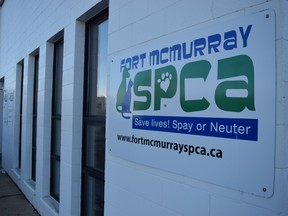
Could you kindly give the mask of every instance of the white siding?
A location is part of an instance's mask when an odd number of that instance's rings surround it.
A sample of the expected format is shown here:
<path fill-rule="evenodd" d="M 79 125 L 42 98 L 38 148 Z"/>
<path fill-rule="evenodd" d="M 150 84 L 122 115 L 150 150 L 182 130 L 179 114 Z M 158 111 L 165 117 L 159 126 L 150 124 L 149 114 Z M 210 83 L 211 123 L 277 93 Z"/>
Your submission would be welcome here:
<path fill-rule="evenodd" d="M 115 157 L 110 154 L 106 154 L 106 216 L 118 216 L 135 215 L 139 216 L 158 215 L 189 216 L 193 215 L 218 216 L 228 215 L 239 216 L 265 216 L 288 215 L 288 150 L 287 131 L 288 121 L 287 117 L 288 105 L 288 87 L 287 76 L 288 72 L 287 61 L 288 54 L 287 19 L 288 1 L 282 0 L 268 1 L 264 0 L 230 1 L 225 0 L 217 1 L 212 0 L 200 1 L 185 0 L 181 1 L 159 1 L 126 1 L 110 0 L 109 40 L 109 54 L 114 55 L 124 50 L 180 30 L 203 23 L 219 18 L 235 18 L 269 9 L 274 10 L 276 15 L 276 34 L 277 94 L 276 145 L 274 194 L 269 198 L 260 197 L 200 181 L 138 164 Z"/>

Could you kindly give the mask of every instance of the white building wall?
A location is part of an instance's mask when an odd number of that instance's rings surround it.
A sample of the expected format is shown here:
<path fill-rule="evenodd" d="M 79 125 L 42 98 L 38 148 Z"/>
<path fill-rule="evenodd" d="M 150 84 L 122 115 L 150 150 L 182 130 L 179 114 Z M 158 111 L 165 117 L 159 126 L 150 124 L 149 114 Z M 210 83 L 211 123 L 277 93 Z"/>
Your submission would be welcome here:
<path fill-rule="evenodd" d="M 287 97 L 288 89 L 287 77 L 288 71 L 287 63 L 288 51 L 288 0 L 248 0 L 242 1 L 232 0 L 208 0 L 202 1 L 180 0 L 121 0 L 110 0 L 109 27 L 109 55 L 112 56 L 126 49 L 132 48 L 138 45 L 169 34 L 180 31 L 188 27 L 196 26 L 211 20 L 236 18 L 269 9 L 274 10 L 276 15 L 276 39 L 275 43 L 276 49 L 277 102 L 276 107 L 276 141 L 274 193 L 270 198 L 264 198 L 196 180 L 191 178 L 149 167 L 115 157 L 107 152 L 106 161 L 105 216 L 118 216 L 135 215 L 139 216 L 154 215 L 185 216 L 221 216 L 225 215 L 242 216 L 288 216 L 288 210 L 288 121 L 287 117 L 288 105 Z M 109 146 L 109 136 L 107 142 Z"/>
<path fill-rule="evenodd" d="M 3 125 L 3 166 L 31 202 L 42 215 L 80 215 L 81 164 L 82 120 L 82 98 L 84 50 L 84 23 L 75 19 L 86 13 L 99 0 L 32 0 L 26 1 L 16 0 L 12 1 L 6 0 L 0 10 L 0 78 L 5 77 L 4 94 L 16 94 L 17 64 L 24 59 L 24 85 L 22 135 L 22 170 L 17 169 L 17 142 L 19 110 L 16 109 L 18 97 L 16 96 L 12 116 L 12 122 Z M 219 18 L 235 18 L 273 8 L 276 15 L 277 104 L 275 170 L 274 193 L 271 198 L 264 198 L 196 180 L 183 176 L 138 164 L 112 156 L 107 152 L 106 157 L 105 216 L 144 216 L 149 215 L 186 216 L 221 216 L 225 215 L 246 216 L 288 216 L 288 101 L 288 61 L 288 0 L 207 0 L 203 1 L 179 0 L 110 0 L 109 7 L 109 56 L 121 51 L 169 34 Z M 62 108 L 63 117 L 61 129 L 62 133 L 61 160 L 61 188 L 60 207 L 49 197 L 50 149 L 50 127 L 52 76 L 53 36 L 64 29 L 63 95 Z M 30 181 L 31 153 L 31 102 L 32 98 L 31 85 L 32 75 L 28 76 L 33 67 L 33 52 L 39 48 L 40 57 L 39 66 L 37 152 L 37 180 L 35 185 Z"/>

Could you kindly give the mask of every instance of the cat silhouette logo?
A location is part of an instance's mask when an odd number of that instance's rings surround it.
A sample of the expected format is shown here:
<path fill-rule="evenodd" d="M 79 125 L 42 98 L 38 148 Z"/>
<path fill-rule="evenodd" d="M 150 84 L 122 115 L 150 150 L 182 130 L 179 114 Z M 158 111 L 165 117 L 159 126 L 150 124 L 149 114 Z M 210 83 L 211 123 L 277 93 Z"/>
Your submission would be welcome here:
<path fill-rule="evenodd" d="M 130 107 L 131 103 L 131 89 L 133 85 L 133 83 L 131 79 L 129 81 L 127 85 L 127 80 L 130 76 L 130 75 L 127 69 L 124 69 L 123 72 L 122 76 L 122 80 L 119 87 L 117 94 L 116 101 L 116 107 L 117 111 L 121 113 L 122 117 L 126 119 L 130 119 L 130 117 L 129 115 L 125 115 L 131 113 Z"/>

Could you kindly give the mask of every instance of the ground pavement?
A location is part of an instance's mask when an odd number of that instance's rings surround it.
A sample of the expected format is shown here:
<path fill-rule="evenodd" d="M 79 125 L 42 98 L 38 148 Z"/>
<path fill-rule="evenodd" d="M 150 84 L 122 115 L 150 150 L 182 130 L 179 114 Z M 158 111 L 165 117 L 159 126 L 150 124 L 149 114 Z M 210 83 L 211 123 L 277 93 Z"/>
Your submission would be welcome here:
<path fill-rule="evenodd" d="M 1 155 L 0 156 L 0 216 L 40 216 L 37 212 L 32 206 L 14 183 L 7 174 L 2 168 L 2 164 Z"/>

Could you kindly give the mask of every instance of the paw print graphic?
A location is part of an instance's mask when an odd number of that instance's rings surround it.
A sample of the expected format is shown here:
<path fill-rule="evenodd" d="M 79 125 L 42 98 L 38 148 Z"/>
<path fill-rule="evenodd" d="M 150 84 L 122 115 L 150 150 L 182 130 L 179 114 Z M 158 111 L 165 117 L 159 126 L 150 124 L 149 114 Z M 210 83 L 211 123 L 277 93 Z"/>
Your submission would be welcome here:
<path fill-rule="evenodd" d="M 170 84 L 172 78 L 172 74 L 171 74 L 168 72 L 162 74 L 160 79 L 159 79 L 156 81 L 160 84 L 160 88 L 164 91 L 166 92 L 167 91 Z"/>

